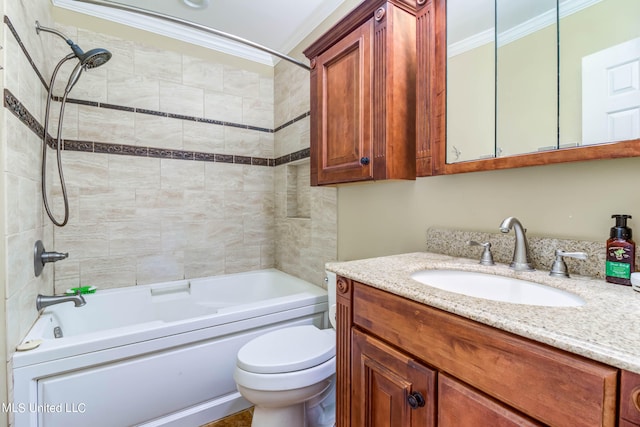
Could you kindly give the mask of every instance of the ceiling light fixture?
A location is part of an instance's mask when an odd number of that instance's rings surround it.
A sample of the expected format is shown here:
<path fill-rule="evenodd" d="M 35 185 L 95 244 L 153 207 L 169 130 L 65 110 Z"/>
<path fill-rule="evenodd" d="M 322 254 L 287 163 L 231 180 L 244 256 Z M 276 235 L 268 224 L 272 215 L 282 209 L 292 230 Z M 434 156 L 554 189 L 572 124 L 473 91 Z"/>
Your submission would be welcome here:
<path fill-rule="evenodd" d="M 182 0 L 182 3 L 191 8 L 198 9 L 203 9 L 209 6 L 209 0 Z"/>

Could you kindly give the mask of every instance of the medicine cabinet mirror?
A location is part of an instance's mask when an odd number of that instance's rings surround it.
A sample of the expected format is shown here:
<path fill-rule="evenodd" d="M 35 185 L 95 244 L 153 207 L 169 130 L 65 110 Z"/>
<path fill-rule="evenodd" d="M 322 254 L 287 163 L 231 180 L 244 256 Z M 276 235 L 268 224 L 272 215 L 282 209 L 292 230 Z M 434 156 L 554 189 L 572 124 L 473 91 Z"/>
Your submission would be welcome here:
<path fill-rule="evenodd" d="M 439 33 L 446 36 L 446 51 L 437 54 L 446 67 L 446 100 L 440 100 L 440 108 L 447 111 L 439 133 L 446 143 L 437 154 L 436 173 L 453 173 L 602 158 L 640 156 L 640 0 L 442 0 L 437 2 L 439 18 L 447 24 Z"/>

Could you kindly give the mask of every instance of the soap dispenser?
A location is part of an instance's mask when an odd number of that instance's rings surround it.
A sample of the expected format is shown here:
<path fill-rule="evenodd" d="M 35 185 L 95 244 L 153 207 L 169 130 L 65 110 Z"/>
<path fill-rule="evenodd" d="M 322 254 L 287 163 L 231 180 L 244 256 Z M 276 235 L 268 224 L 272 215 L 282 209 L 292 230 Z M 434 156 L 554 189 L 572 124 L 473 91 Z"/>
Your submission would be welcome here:
<path fill-rule="evenodd" d="M 616 225 L 610 229 L 610 237 L 607 241 L 606 246 L 606 281 L 612 283 L 624 285 L 631 285 L 630 275 L 635 271 L 635 242 L 631 239 L 632 231 L 627 225 L 627 219 L 632 219 L 631 215 L 625 215 L 615 214 L 611 217 L 616 219 Z"/>

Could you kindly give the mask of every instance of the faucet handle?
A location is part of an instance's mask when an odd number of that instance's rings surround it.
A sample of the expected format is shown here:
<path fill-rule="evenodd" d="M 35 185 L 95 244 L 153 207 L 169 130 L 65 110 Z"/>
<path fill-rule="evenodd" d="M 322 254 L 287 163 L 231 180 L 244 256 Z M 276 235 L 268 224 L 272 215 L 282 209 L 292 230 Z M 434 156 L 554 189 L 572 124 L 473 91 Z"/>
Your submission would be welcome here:
<path fill-rule="evenodd" d="M 481 257 L 480 262 L 481 265 L 495 265 L 492 254 L 491 249 L 491 242 L 485 242 L 481 243 L 476 241 L 468 241 L 467 244 L 471 246 L 480 246 L 484 247 Z"/>
<path fill-rule="evenodd" d="M 568 257 L 585 260 L 589 256 L 584 252 L 568 252 L 558 249 L 555 252 L 556 259 L 553 264 L 549 275 L 556 277 L 570 277 L 566 263 L 564 260 L 564 257 Z"/>

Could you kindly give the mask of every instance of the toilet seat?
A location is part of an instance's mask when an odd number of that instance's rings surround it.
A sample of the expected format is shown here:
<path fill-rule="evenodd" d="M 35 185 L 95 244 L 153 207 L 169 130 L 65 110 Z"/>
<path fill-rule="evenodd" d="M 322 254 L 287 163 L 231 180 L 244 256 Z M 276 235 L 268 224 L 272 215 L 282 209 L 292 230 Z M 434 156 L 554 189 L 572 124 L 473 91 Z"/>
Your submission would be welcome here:
<path fill-rule="evenodd" d="M 297 372 L 323 364 L 335 356 L 336 343 L 334 331 L 321 330 L 311 324 L 280 329 L 267 333 L 252 340 L 243 346 L 237 354 L 237 367 L 246 372 L 258 374 L 280 374 Z"/>
<path fill-rule="evenodd" d="M 246 343 L 238 352 L 234 378 L 239 387 L 243 387 L 255 390 L 274 391 L 283 391 L 303 388 L 329 379 L 336 373 L 335 360 L 336 341 L 334 329 L 321 330 L 312 325 L 303 325 L 284 328 L 264 334 Z"/>
<path fill-rule="evenodd" d="M 234 371 L 234 379 L 239 388 L 246 388 L 254 390 L 271 391 L 288 391 L 307 387 L 320 382 L 331 379 L 336 373 L 336 360 L 335 356 L 321 364 L 304 370 L 292 372 L 271 374 L 264 374 L 249 372 L 236 367 Z"/>

